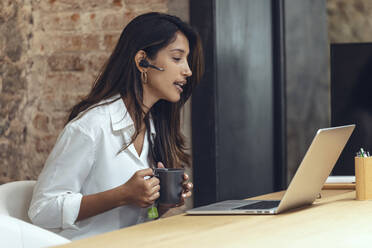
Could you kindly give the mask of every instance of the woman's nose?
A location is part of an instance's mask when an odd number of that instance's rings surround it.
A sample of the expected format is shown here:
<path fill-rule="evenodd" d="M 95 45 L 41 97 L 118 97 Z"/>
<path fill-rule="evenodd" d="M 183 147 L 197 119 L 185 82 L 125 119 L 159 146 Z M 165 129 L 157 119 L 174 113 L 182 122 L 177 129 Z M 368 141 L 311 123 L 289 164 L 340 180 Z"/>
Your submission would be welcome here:
<path fill-rule="evenodd" d="M 192 72 L 188 64 L 189 63 L 187 63 L 185 68 L 183 72 L 183 75 L 187 77 L 190 77 L 192 74 Z"/>

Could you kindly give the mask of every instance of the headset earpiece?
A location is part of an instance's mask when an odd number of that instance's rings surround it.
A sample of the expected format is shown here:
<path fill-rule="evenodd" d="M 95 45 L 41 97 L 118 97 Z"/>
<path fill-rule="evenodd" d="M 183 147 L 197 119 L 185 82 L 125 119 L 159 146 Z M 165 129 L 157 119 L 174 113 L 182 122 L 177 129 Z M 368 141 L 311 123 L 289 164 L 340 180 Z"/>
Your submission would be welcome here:
<path fill-rule="evenodd" d="M 164 71 L 164 68 L 160 68 L 151 64 L 145 59 L 141 59 L 140 63 L 139 61 L 139 66 L 144 67 L 142 68 L 146 68 L 150 67 L 160 71 Z"/>
<path fill-rule="evenodd" d="M 141 59 L 140 63 L 139 61 L 139 66 L 143 67 L 144 68 L 148 68 L 149 66 L 149 62 L 145 59 Z"/>

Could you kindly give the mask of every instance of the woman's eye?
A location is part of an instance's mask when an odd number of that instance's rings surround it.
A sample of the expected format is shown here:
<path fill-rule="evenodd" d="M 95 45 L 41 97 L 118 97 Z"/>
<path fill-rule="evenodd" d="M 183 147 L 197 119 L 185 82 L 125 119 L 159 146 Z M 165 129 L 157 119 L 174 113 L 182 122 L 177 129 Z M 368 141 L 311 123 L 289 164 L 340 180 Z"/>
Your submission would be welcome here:
<path fill-rule="evenodd" d="M 173 57 L 174 60 L 178 62 L 179 61 L 182 59 L 180 58 Z"/>

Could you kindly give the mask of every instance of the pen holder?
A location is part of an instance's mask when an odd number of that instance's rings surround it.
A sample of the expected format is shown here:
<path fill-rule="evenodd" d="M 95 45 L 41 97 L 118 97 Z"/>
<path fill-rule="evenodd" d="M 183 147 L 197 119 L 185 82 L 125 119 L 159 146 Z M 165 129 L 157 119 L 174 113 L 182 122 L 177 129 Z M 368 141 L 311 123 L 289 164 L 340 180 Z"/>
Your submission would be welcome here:
<path fill-rule="evenodd" d="M 355 157 L 355 169 L 356 191 L 356 199 L 359 200 L 368 200 L 372 199 L 372 157 Z"/>

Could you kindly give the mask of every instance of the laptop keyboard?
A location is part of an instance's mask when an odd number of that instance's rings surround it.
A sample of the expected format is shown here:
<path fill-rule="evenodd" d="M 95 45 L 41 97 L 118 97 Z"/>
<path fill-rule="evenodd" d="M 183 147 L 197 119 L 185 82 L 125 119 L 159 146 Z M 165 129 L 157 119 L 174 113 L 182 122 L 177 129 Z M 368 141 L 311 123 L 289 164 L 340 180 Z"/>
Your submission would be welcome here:
<path fill-rule="evenodd" d="M 278 206 L 280 202 L 281 201 L 262 201 L 255 203 L 246 205 L 239 207 L 233 209 L 270 209 Z"/>

